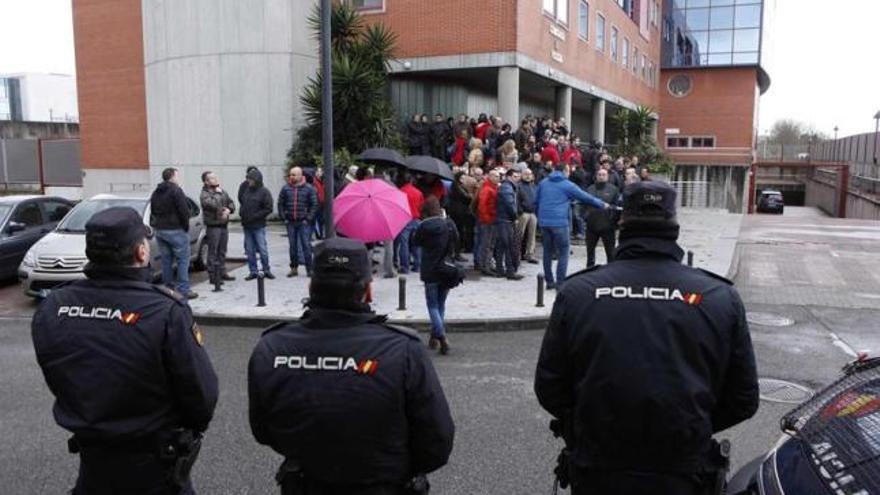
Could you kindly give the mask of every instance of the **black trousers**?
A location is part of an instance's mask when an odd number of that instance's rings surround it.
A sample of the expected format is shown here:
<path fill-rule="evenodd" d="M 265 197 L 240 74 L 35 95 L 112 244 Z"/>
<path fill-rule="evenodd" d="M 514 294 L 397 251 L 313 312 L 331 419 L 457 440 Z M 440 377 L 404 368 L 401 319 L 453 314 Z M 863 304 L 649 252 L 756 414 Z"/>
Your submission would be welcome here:
<path fill-rule="evenodd" d="M 209 226 L 206 229 L 206 241 L 208 244 L 208 250 L 207 269 L 212 282 L 218 277 L 220 277 L 226 273 L 225 264 L 228 241 L 228 231 L 227 227 Z"/>
<path fill-rule="evenodd" d="M 629 471 L 588 471 L 578 470 L 572 473 L 572 484 L 571 495 L 578 495 L 613 494 L 618 495 L 701 495 L 708 494 L 709 487 L 704 484 L 698 477 L 659 473 L 653 473 Z"/>
<path fill-rule="evenodd" d="M 499 274 L 512 275 L 517 271 L 519 260 L 519 249 L 515 237 L 515 224 L 511 221 L 498 221 L 495 223 L 496 235 L 495 254 L 496 270 Z"/>
<path fill-rule="evenodd" d="M 613 230 L 597 233 L 592 231 L 588 228 L 586 232 L 587 268 L 591 267 L 595 265 L 595 260 L 596 248 L 599 240 L 601 239 L 606 256 L 607 262 L 613 261 L 615 246 L 615 231 Z"/>
<path fill-rule="evenodd" d="M 71 495 L 196 495 L 189 481 L 183 489 L 175 487 L 170 483 L 171 467 L 159 460 L 156 454 L 145 452 L 127 452 L 114 449 L 107 450 L 99 449 L 85 449 L 80 454 L 79 476 Z"/>

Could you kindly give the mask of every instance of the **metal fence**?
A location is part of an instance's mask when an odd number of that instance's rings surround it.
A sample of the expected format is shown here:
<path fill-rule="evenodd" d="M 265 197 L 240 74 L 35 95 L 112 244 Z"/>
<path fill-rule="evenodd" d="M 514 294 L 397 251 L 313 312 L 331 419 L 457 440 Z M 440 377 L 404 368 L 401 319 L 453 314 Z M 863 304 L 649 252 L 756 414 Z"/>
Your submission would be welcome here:
<path fill-rule="evenodd" d="M 0 139 L 0 188 L 9 189 L 40 187 L 82 187 L 81 151 L 79 139 L 49 139 L 45 140 L 27 139 Z"/>

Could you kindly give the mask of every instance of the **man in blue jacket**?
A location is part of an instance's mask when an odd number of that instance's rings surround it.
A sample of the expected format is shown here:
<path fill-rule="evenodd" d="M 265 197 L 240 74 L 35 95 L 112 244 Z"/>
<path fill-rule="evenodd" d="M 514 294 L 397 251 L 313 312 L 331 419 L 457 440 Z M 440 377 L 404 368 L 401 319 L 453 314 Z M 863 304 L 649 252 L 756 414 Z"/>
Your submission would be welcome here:
<path fill-rule="evenodd" d="M 307 183 L 302 168 L 295 166 L 289 170 L 288 182 L 280 191 L 277 203 L 279 217 L 285 221 L 287 229 L 289 244 L 290 270 L 287 276 L 292 277 L 297 276 L 300 261 L 305 265 L 307 276 L 311 277 L 312 271 L 312 253 L 311 244 L 312 228 L 318 209 L 318 202 L 317 193 L 313 186 Z"/>
<path fill-rule="evenodd" d="M 500 186 L 497 201 L 497 208 L 495 224 L 496 236 L 495 256 L 497 265 L 496 272 L 510 280 L 521 280 L 523 276 L 516 273 L 519 263 L 520 250 L 515 240 L 515 226 L 518 216 L 517 186 L 520 180 L 520 173 L 513 169 L 509 169 L 505 175 L 505 179 Z"/>
<path fill-rule="evenodd" d="M 585 192 L 568 179 L 569 171 L 569 166 L 563 162 L 554 166 L 555 170 L 539 185 L 536 195 L 536 202 L 538 225 L 542 232 L 543 260 L 544 274 L 548 290 L 553 290 L 565 280 L 569 255 L 570 241 L 569 225 L 571 202 L 576 201 L 598 208 L 609 208 L 608 204 Z M 554 252 L 558 253 L 558 262 L 555 279 L 552 267 L 552 257 Z"/>

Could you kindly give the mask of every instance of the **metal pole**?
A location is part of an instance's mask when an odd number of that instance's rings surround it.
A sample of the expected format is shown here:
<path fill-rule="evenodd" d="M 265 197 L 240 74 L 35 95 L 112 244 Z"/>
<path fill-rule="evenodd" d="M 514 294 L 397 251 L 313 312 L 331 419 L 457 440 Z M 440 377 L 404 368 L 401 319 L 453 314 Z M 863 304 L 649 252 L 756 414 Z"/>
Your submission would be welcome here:
<path fill-rule="evenodd" d="M 332 4 L 331 0 L 321 0 L 321 62 L 323 79 L 322 98 L 323 157 L 325 197 L 324 211 L 325 219 L 325 239 L 334 238 L 336 233 L 333 219 L 333 205 L 335 193 L 335 177 L 333 159 L 333 121 L 331 35 L 331 14 Z"/>
<path fill-rule="evenodd" d="M 545 285 L 544 280 L 544 276 L 541 272 L 537 276 L 537 296 L 536 307 L 544 307 L 544 291 Z"/>
<path fill-rule="evenodd" d="M 876 166 L 878 163 L 878 138 L 880 138 L 880 111 L 875 116 L 875 141 L 873 157 L 873 162 Z"/>
<path fill-rule="evenodd" d="M 693 267 L 694 261 L 694 252 L 689 250 L 687 253 L 687 264 L 689 267 Z"/>
<path fill-rule="evenodd" d="M 257 307 L 266 307 L 265 296 L 265 275 L 263 271 L 259 271 L 257 275 L 258 301 Z"/>
<path fill-rule="evenodd" d="M 406 285 L 407 279 L 403 276 L 399 276 L 399 303 L 398 310 L 406 310 Z"/>

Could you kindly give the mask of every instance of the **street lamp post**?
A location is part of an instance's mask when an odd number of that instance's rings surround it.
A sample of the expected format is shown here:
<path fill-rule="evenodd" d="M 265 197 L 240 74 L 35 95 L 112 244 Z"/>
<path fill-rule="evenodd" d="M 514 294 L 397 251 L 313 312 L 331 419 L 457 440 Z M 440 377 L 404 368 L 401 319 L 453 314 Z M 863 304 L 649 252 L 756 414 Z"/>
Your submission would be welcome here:
<path fill-rule="evenodd" d="M 838 135 L 839 127 L 835 126 L 833 130 L 834 130 L 834 158 L 833 156 L 834 161 L 838 161 L 839 159 L 839 148 Z"/>
<path fill-rule="evenodd" d="M 878 163 L 878 146 L 880 146 L 880 110 L 874 115 L 875 125 L 875 143 L 873 157 L 873 162 L 876 166 Z"/>
<path fill-rule="evenodd" d="M 331 34 L 331 0 L 321 0 L 321 42 L 322 90 L 322 128 L 323 132 L 322 147 L 324 174 L 325 196 L 324 212 L 325 218 L 325 238 L 335 238 L 335 225 L 333 221 L 333 205 L 335 193 L 335 173 L 333 161 L 333 106 L 332 83 Z"/>

